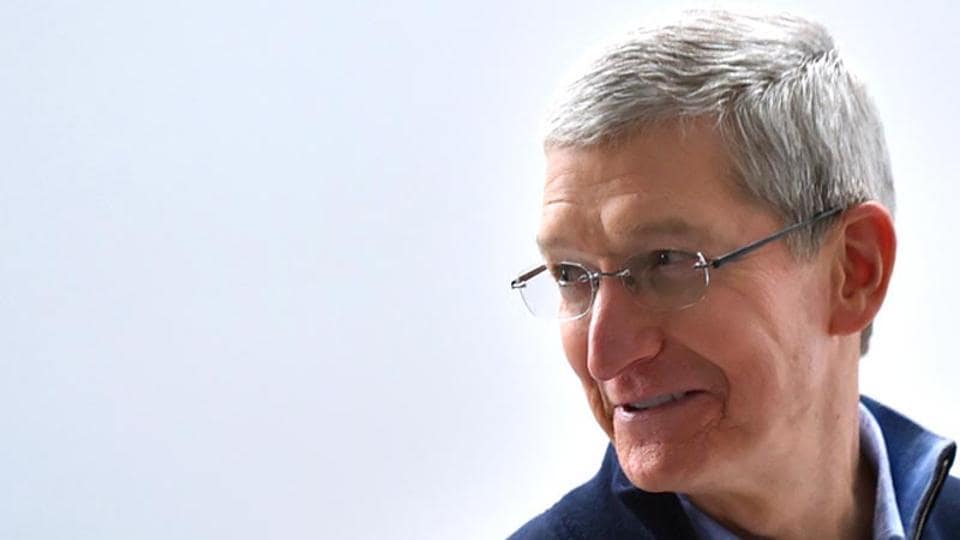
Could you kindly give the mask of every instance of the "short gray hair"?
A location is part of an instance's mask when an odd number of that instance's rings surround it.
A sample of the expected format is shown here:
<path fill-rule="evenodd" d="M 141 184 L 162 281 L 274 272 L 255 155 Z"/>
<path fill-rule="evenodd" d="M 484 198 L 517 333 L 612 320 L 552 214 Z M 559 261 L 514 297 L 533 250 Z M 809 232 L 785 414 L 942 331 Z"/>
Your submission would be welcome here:
<path fill-rule="evenodd" d="M 549 147 L 589 146 L 617 140 L 650 125 L 674 119 L 705 117 L 714 118 L 720 135 L 728 149 L 743 188 L 780 214 L 785 223 L 802 221 L 824 210 L 876 200 L 894 212 L 894 190 L 882 125 L 863 84 L 845 66 L 828 31 L 820 25 L 795 16 L 742 14 L 723 10 L 689 11 L 670 24 L 634 31 L 601 54 L 564 92 L 550 117 L 544 144 Z M 809 258 L 818 250 L 826 225 L 792 235 L 787 243 L 798 258 Z M 861 334 L 861 350 L 866 353 L 871 327 Z"/>

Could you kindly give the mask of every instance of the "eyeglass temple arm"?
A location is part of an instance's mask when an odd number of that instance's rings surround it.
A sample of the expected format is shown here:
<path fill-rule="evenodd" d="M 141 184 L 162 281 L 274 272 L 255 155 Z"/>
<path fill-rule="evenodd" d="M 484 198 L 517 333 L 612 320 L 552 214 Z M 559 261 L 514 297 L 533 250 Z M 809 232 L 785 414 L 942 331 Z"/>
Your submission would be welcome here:
<path fill-rule="evenodd" d="M 841 207 L 837 207 L 817 214 L 806 220 L 794 224 L 786 228 L 771 236 L 759 240 L 730 252 L 707 261 L 707 266 L 714 268 L 718 268 L 724 264 L 735 260 L 769 243 L 773 242 L 798 229 L 807 226 L 812 225 L 822 220 L 840 213 L 844 209 Z"/>
<path fill-rule="evenodd" d="M 522 274 L 513 280 L 511 282 L 511 289 L 520 289 L 526 287 L 526 282 L 547 269 L 546 265 L 541 265 Z"/>

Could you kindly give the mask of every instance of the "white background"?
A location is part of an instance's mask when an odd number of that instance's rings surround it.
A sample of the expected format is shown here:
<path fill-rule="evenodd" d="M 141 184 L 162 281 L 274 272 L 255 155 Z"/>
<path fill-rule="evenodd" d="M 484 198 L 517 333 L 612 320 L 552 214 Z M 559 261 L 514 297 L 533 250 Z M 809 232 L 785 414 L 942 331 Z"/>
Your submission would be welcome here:
<path fill-rule="evenodd" d="M 644 19 L 663 2 L 436 2 L 174 1 L 165 2 L 5 0 L 0 6 L 0 522 L 0 538 L 74 538 L 501 538 L 596 471 L 605 442 L 560 351 L 556 328 L 528 317 L 507 282 L 537 258 L 533 241 L 542 164 L 538 134 L 546 100 L 585 50 Z M 955 349 L 958 264 L 954 207 L 958 198 L 957 14 L 947 1 L 897 4 L 806 2 L 803 10 L 826 23 L 871 87 L 886 124 L 899 198 L 900 253 L 890 294 L 862 370 L 864 390 L 943 434 L 960 438 Z"/>

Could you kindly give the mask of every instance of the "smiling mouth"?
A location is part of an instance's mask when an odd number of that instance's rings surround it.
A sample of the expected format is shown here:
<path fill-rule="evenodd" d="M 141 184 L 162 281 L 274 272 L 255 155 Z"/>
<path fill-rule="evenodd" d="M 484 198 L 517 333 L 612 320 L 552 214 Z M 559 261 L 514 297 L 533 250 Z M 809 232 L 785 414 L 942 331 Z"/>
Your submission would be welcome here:
<path fill-rule="evenodd" d="M 624 404 L 620 406 L 625 412 L 635 413 L 644 411 L 674 403 L 682 400 L 690 396 L 700 393 L 700 391 L 685 391 L 680 392 L 655 396 L 646 400 Z"/>

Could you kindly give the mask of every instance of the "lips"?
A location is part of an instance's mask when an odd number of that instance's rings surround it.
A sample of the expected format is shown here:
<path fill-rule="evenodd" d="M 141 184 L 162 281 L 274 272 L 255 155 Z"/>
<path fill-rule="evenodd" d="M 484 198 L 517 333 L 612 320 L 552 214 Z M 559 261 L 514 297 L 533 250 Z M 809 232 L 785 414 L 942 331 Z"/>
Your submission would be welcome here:
<path fill-rule="evenodd" d="M 659 394 L 640 400 L 621 403 L 620 407 L 627 412 L 634 413 L 641 412 L 660 407 L 682 400 L 687 397 L 700 392 L 695 390 L 690 390 L 671 393 Z"/>

